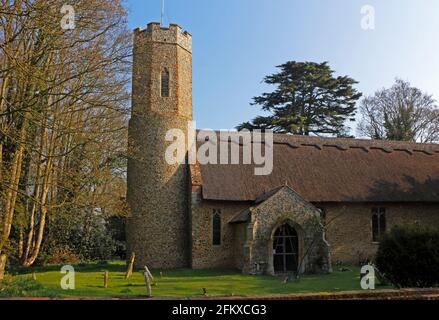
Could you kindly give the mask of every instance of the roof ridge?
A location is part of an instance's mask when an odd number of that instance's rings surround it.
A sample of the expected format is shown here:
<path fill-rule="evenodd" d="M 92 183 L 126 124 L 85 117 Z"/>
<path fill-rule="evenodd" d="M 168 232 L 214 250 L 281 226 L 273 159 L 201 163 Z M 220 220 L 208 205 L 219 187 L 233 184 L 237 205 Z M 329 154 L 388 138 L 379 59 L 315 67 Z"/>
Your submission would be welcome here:
<path fill-rule="evenodd" d="M 424 143 L 409 141 L 386 140 L 359 138 L 335 137 L 308 136 L 304 135 L 300 135 L 285 133 L 273 133 L 274 141 L 276 143 L 283 142 L 288 139 L 291 144 L 292 140 L 296 143 L 302 141 L 307 142 L 307 143 L 311 141 L 316 142 L 322 142 L 320 143 L 315 143 L 315 145 L 325 145 L 329 142 L 341 144 L 348 145 L 356 146 L 360 144 L 369 144 L 373 146 L 393 146 L 397 147 L 404 146 L 409 146 L 425 148 L 430 148 L 439 149 L 439 143 Z M 242 132 L 236 131 L 219 130 L 207 129 L 197 129 L 196 132 L 205 131 L 214 131 L 217 135 L 222 133 L 226 134 L 236 134 L 238 135 Z"/>
<path fill-rule="evenodd" d="M 308 136 L 283 133 L 273 133 L 273 143 L 282 144 L 287 144 L 293 148 L 297 148 L 301 146 L 314 146 L 321 150 L 324 147 L 335 147 L 341 150 L 346 150 L 350 148 L 362 148 L 367 151 L 369 148 L 376 149 L 376 148 L 381 149 L 386 152 L 399 151 L 405 151 L 411 154 L 418 151 L 430 154 L 439 153 L 439 144 L 435 143 L 424 143 L 409 141 L 385 140 L 357 138 L 322 137 L 316 136 Z M 235 134 L 238 135 L 242 132 L 237 131 L 215 130 L 210 130 L 215 132 L 220 142 L 225 140 L 221 138 L 221 133 L 231 135 Z M 203 141 L 197 139 L 199 143 Z M 197 132 L 203 131 L 198 129 Z"/>
<path fill-rule="evenodd" d="M 437 148 L 439 151 L 439 144 L 433 143 L 424 143 L 409 141 L 385 140 L 374 139 L 356 138 L 330 137 L 309 136 L 288 134 L 284 134 L 274 133 L 275 141 L 289 140 L 302 141 L 317 141 L 321 144 L 325 145 L 329 142 L 338 143 L 357 146 L 359 144 L 366 144 L 376 146 L 380 145 L 387 146 L 408 146 L 426 148 L 424 147 Z"/>

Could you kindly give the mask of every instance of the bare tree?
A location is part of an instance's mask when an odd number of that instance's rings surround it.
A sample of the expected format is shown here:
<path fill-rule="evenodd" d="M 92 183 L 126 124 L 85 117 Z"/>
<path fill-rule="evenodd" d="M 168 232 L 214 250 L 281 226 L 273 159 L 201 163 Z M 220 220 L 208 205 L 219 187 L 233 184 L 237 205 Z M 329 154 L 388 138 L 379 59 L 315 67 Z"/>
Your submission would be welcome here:
<path fill-rule="evenodd" d="M 372 96 L 367 97 L 362 100 L 359 108 L 362 118 L 357 129 L 361 134 L 374 139 L 396 140 L 424 142 L 435 142 L 439 141 L 439 110 L 433 97 L 417 88 L 410 86 L 410 83 L 397 79 L 395 84 L 390 89 L 382 89 L 378 91 Z"/>
<path fill-rule="evenodd" d="M 115 164 L 116 159 L 122 158 L 125 150 L 128 102 L 127 86 L 130 70 L 131 37 L 126 26 L 126 13 L 120 1 L 108 0 L 78 0 L 73 5 L 75 13 L 75 29 L 63 29 L 60 24 L 63 14 L 59 11 L 66 2 L 59 0 L 14 0 L 2 2 L 0 9 L 0 233 L 0 255 L 12 252 L 21 259 L 24 266 L 31 266 L 38 258 L 44 238 L 47 220 L 50 216 L 73 206 L 92 213 L 123 212 L 124 176 L 124 165 Z M 17 248 L 10 242 L 11 230 L 14 226 L 18 230 L 19 238 Z M 19 222 L 13 217 L 24 207 L 24 220 Z"/>

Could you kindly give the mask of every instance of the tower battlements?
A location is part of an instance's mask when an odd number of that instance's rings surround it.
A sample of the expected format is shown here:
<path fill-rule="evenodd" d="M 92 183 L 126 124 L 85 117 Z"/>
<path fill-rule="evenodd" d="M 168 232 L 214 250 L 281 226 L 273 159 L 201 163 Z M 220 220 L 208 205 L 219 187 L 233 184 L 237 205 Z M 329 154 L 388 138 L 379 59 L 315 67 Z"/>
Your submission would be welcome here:
<path fill-rule="evenodd" d="M 137 41 L 141 40 L 142 38 L 148 41 L 163 43 L 177 44 L 187 51 L 192 52 L 192 35 L 188 32 L 183 30 L 179 25 L 175 24 L 170 24 L 169 27 L 162 27 L 158 22 L 153 22 L 148 24 L 146 29 L 138 28 L 134 30 L 134 36 Z"/>

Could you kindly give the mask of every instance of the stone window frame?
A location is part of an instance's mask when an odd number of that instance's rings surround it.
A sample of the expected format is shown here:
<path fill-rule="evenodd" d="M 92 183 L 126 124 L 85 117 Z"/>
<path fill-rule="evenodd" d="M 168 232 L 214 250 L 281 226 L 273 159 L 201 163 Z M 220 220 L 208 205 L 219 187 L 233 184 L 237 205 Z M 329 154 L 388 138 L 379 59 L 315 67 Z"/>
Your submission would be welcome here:
<path fill-rule="evenodd" d="M 212 245 L 216 247 L 221 246 L 222 244 L 222 224 L 221 209 L 213 209 L 212 220 Z"/>
<path fill-rule="evenodd" d="M 373 207 L 372 209 L 371 222 L 372 242 L 375 243 L 379 243 L 382 236 L 386 231 L 387 223 L 386 212 L 386 208 L 384 207 Z"/>
<path fill-rule="evenodd" d="M 160 74 L 160 96 L 164 98 L 170 97 L 170 89 L 171 91 L 170 84 L 171 75 L 168 67 L 163 67 Z M 164 75 L 166 76 L 165 81 L 164 79 Z"/>

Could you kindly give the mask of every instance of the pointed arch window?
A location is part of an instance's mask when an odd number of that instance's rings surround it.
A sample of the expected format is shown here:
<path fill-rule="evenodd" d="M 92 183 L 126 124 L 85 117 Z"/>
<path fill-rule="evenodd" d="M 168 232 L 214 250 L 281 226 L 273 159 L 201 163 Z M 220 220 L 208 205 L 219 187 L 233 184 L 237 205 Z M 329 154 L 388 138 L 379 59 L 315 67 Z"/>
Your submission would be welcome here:
<path fill-rule="evenodd" d="M 373 208 L 372 211 L 372 238 L 373 242 L 378 242 L 382 236 L 386 231 L 386 214 L 385 216 L 386 211 L 385 208 Z"/>
<path fill-rule="evenodd" d="M 164 68 L 161 73 L 161 96 L 164 97 L 169 97 L 170 95 L 170 85 L 169 87 L 170 81 L 170 77 L 169 70 L 166 68 Z"/>
<path fill-rule="evenodd" d="M 212 244 L 215 245 L 221 245 L 221 211 L 218 209 L 214 209 L 213 211 L 212 224 Z"/>

